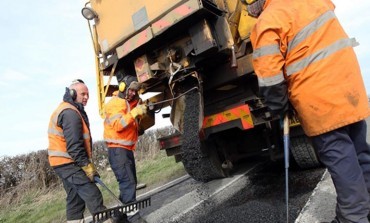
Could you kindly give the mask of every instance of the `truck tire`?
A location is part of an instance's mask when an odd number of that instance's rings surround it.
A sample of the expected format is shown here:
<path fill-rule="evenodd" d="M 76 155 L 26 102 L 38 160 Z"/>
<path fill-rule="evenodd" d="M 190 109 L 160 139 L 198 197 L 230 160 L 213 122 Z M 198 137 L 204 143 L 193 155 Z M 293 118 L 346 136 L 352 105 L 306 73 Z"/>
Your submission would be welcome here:
<path fill-rule="evenodd" d="M 221 163 L 218 157 L 216 148 L 212 148 L 212 143 L 201 142 L 199 137 L 199 133 L 200 113 L 202 111 L 200 101 L 200 93 L 194 91 L 185 96 L 184 126 L 183 133 L 183 141 L 181 149 L 182 151 L 182 161 L 185 169 L 189 175 L 193 178 L 198 181 L 205 182 L 209 181 L 213 179 L 225 177 L 225 174 L 222 168 Z"/>
<path fill-rule="evenodd" d="M 317 153 L 315 149 L 310 142 L 307 136 L 303 135 L 299 136 L 297 136 L 290 138 L 290 150 L 295 161 L 300 168 L 305 169 L 320 167 L 322 165 L 320 161 L 319 160 Z"/>

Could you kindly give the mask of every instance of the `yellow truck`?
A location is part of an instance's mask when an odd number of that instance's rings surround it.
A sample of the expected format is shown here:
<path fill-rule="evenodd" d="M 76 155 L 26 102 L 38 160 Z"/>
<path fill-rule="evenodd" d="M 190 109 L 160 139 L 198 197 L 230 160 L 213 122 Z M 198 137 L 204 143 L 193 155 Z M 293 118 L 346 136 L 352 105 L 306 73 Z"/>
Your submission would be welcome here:
<path fill-rule="evenodd" d="M 225 177 L 233 166 L 248 156 L 264 156 L 273 160 L 279 159 L 283 154 L 283 136 L 280 118 L 270 114 L 262 98 L 258 95 L 258 82 L 251 62 L 253 50 L 249 38 L 251 29 L 255 23 L 255 19 L 249 16 L 244 5 L 238 0 L 163 0 L 159 1 L 139 0 L 89 0 L 82 9 L 82 14 L 87 20 L 95 51 L 99 105 L 100 115 L 104 113 L 105 100 L 112 95 L 125 75 L 135 75 L 142 85 L 142 95 L 155 91 L 159 94 L 145 101 L 151 110 L 141 122 L 142 131 L 156 124 L 154 113 L 166 107 L 171 106 L 169 117 L 173 126 L 178 132 L 174 135 L 163 137 L 160 141 L 168 155 L 174 155 L 177 161 L 182 161 L 187 172 L 196 180 L 205 182 L 216 178 Z M 298 165 L 303 168 L 312 168 L 320 165 L 316 152 L 303 132 L 297 120 L 291 119 L 290 147 L 292 156 Z"/>

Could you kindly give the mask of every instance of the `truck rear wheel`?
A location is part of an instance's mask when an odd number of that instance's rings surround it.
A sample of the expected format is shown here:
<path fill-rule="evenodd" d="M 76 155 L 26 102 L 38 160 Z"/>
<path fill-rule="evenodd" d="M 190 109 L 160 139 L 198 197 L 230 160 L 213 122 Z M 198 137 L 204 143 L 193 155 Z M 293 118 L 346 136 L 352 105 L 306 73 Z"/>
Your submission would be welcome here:
<path fill-rule="evenodd" d="M 185 169 L 189 175 L 193 177 L 196 181 L 206 182 L 213 179 L 225 177 L 221 162 L 217 152 L 217 148 L 211 143 L 201 142 L 199 136 L 199 128 L 202 115 L 200 115 L 201 109 L 200 97 L 201 93 L 194 91 L 185 96 L 185 105 L 183 129 L 183 141 L 181 149 L 182 149 L 182 161 Z"/>
<path fill-rule="evenodd" d="M 306 135 L 300 135 L 302 136 L 297 136 L 290 138 L 291 143 L 290 148 L 290 150 L 294 159 L 299 167 L 303 169 L 313 168 L 322 166 L 321 165 L 316 151 L 315 148 L 314 148 Z"/>

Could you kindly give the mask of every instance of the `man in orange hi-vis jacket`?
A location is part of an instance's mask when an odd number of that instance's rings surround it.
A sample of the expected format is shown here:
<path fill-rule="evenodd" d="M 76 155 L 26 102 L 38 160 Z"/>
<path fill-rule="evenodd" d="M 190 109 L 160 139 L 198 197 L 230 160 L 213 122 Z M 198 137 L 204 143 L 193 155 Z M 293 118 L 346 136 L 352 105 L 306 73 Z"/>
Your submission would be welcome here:
<path fill-rule="evenodd" d="M 88 117 L 84 109 L 89 98 L 89 91 L 83 80 L 77 79 L 67 88 L 62 101 L 53 113 L 50 119 L 48 134 L 49 143 L 48 150 L 48 158 L 51 166 L 62 181 L 67 194 L 66 203 L 66 207 L 67 223 L 78 223 L 84 221 L 84 215 L 86 205 L 91 214 L 107 209 L 103 204 L 103 198 L 101 192 L 94 182 L 94 176 L 99 176 L 92 162 L 92 141 L 91 137 Z"/>
<path fill-rule="evenodd" d="M 119 199 L 125 204 L 136 201 L 136 188 L 137 182 L 134 152 L 139 135 L 138 130 L 139 126 L 137 120 L 141 116 L 145 115 L 147 110 L 146 105 L 137 103 L 139 102 L 138 91 L 140 86 L 135 76 L 127 75 L 119 79 L 119 91 L 114 93 L 110 101 L 105 105 L 104 138 L 108 147 L 108 156 L 111 167 L 115 175 L 119 185 L 120 194 Z"/>
<path fill-rule="evenodd" d="M 243 0 L 247 5 L 248 13 L 252 16 L 258 18 L 250 37 L 254 51 L 253 56 L 253 65 L 258 78 L 261 96 L 265 98 L 267 106 L 274 115 L 284 115 L 288 109 L 288 101 L 295 110 L 306 134 L 311 138 L 314 145 L 318 151 L 321 162 L 326 165 L 336 188 L 337 195 L 336 218 L 331 222 L 345 222 L 368 223 L 368 217 L 370 206 L 370 147 L 366 140 L 367 125 L 364 119 L 370 115 L 367 96 L 360 69 L 353 47 L 359 44 L 354 40 L 348 37 L 334 13 L 334 4 L 329 0 Z"/>

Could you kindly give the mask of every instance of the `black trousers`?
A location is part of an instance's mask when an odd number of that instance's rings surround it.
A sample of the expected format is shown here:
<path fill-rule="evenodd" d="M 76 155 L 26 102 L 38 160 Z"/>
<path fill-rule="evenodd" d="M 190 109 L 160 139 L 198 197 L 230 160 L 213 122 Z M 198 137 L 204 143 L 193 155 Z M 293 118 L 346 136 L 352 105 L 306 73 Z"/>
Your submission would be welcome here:
<path fill-rule="evenodd" d="M 103 198 L 101 192 L 95 183 L 92 183 L 81 168 L 74 165 L 74 164 L 64 166 L 55 168 L 54 169 L 57 174 L 61 179 L 65 190 L 67 195 L 66 202 L 66 210 L 67 220 L 76 220 L 84 218 L 83 214 L 85 209 L 85 205 L 86 205 L 91 214 L 107 209 L 103 204 Z"/>
<path fill-rule="evenodd" d="M 349 222 L 364 223 L 368 223 L 367 215 L 369 214 L 370 206 L 370 146 L 366 141 L 367 129 L 367 125 L 364 120 L 329 132 L 327 133 L 312 137 L 313 145 L 317 148 L 321 162 L 326 166 L 332 178 L 337 194 L 337 199 L 336 214 L 340 221 L 345 223 Z"/>
<path fill-rule="evenodd" d="M 125 204 L 136 201 L 136 190 L 137 180 L 135 162 L 133 151 L 122 148 L 114 148 L 110 147 L 108 150 L 108 156 L 111 167 L 114 173 L 119 184 L 120 196 L 120 200 Z"/>

